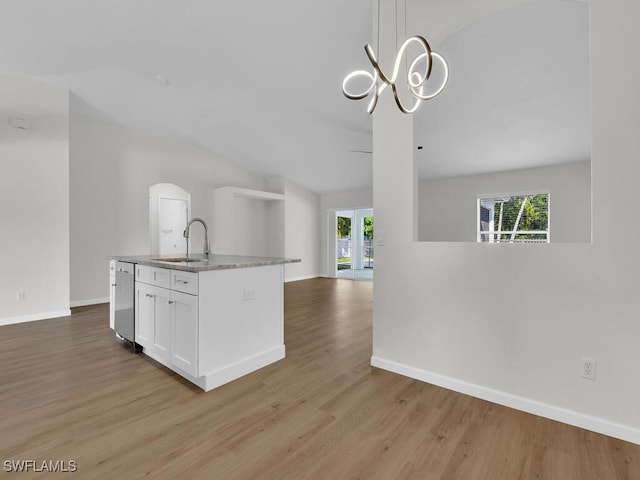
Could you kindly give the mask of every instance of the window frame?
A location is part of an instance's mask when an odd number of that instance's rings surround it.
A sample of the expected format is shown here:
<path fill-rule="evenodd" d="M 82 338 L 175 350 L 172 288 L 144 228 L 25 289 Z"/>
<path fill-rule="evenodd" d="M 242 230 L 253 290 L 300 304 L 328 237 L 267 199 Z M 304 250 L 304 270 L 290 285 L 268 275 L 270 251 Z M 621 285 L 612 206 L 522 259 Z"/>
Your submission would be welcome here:
<path fill-rule="evenodd" d="M 506 193 L 489 194 L 477 195 L 476 200 L 476 243 L 487 244 L 500 244 L 507 243 L 512 244 L 516 243 L 521 244 L 546 244 L 551 243 L 551 191 L 548 189 L 539 189 L 537 190 L 517 191 Z M 481 205 L 481 201 L 493 200 L 506 197 L 530 197 L 540 195 L 547 195 L 547 227 L 546 231 L 531 231 L 542 234 L 546 232 L 546 241 L 524 241 L 520 240 L 510 241 L 504 241 L 482 240 L 482 235 L 492 235 L 497 232 L 491 230 L 485 231 L 481 231 L 481 208 L 487 208 Z M 502 236 L 506 233 L 510 233 L 513 231 L 501 231 Z"/>

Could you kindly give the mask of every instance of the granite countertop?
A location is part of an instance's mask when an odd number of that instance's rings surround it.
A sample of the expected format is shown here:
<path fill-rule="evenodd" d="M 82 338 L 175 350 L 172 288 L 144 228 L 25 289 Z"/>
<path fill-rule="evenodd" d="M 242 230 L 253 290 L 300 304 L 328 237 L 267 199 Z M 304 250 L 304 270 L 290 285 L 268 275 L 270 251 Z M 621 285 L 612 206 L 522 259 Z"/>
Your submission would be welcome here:
<path fill-rule="evenodd" d="M 180 256 L 174 255 L 143 255 L 121 256 L 112 256 L 111 259 L 154 267 L 185 271 L 196 272 L 224 269 L 242 268 L 293 263 L 301 262 L 301 259 L 292 259 L 277 257 L 268 257 L 252 256 L 211 254 L 209 259 L 204 259 L 202 253 L 188 257 L 191 259 L 197 259 L 197 261 L 167 261 L 171 259 L 185 258 L 184 254 Z"/>

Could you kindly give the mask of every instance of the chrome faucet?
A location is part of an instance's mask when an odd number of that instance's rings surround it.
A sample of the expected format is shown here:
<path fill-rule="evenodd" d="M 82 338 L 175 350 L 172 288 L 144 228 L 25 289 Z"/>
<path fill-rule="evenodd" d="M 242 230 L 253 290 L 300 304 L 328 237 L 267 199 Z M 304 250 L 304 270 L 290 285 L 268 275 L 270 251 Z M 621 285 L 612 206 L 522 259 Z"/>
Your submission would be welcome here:
<path fill-rule="evenodd" d="M 193 222 L 199 222 L 203 225 L 205 234 L 204 241 L 204 245 L 203 252 L 204 258 L 209 259 L 210 253 L 208 237 L 208 230 L 206 222 L 202 218 L 194 217 L 188 222 L 186 227 L 182 235 L 187 239 L 187 250 L 186 255 L 188 259 L 189 253 L 189 231 L 190 227 Z"/>

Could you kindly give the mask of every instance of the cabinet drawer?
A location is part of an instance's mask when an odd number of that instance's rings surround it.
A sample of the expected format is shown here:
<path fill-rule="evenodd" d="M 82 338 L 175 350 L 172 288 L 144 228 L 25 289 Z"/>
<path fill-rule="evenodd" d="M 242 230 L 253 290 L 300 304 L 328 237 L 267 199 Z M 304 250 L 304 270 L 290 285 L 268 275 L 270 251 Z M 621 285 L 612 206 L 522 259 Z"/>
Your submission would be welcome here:
<path fill-rule="evenodd" d="M 171 270 L 171 282 L 170 289 L 194 295 L 198 295 L 198 274 L 193 272 L 188 272 L 176 270 Z"/>
<path fill-rule="evenodd" d="M 126 262 L 118 261 L 113 265 L 111 266 L 115 267 L 110 271 L 114 274 L 117 272 L 122 272 L 133 275 L 133 271 L 135 264 Z"/>
<path fill-rule="evenodd" d="M 141 265 L 136 265 L 136 281 L 166 288 L 170 288 L 170 270 L 161 268 L 157 268 Z"/>
<path fill-rule="evenodd" d="M 135 280 L 141 282 L 151 284 L 153 280 L 152 267 L 143 266 L 138 264 L 135 270 Z"/>

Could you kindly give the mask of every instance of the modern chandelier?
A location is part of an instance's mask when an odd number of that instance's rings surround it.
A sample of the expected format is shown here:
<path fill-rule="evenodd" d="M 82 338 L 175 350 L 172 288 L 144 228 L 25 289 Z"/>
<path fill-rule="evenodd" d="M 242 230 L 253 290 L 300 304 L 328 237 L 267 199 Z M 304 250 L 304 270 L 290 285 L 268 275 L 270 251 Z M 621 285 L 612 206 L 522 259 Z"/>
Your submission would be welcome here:
<path fill-rule="evenodd" d="M 427 41 L 421 36 L 416 35 L 408 38 L 404 41 L 397 53 L 391 77 L 384 74 L 379 65 L 375 54 L 370 44 L 364 45 L 365 52 L 373 68 L 373 73 L 365 70 L 357 70 L 350 73 L 344 78 L 342 85 L 342 92 L 348 99 L 359 100 L 371 95 L 372 97 L 367 108 L 369 114 L 373 113 L 379 97 L 387 87 L 391 87 L 396 104 L 403 113 L 410 114 L 415 112 L 422 101 L 432 99 L 443 91 L 447 83 L 449 75 L 448 65 L 443 56 L 431 49 Z M 403 58 L 407 53 L 408 47 L 414 43 L 418 45 L 421 53 L 415 57 L 408 67 L 406 73 L 407 87 L 413 98 L 413 103 L 410 107 L 405 106 L 399 97 L 397 83 Z M 434 59 L 437 59 L 443 68 L 444 74 L 442 83 L 434 92 L 427 94 L 423 93 L 427 82 L 430 78 Z M 369 81 L 369 85 L 365 90 L 354 93 L 348 90 L 348 83 L 357 77 L 363 77 Z M 425 65 L 423 70 L 418 66 L 422 61 Z M 406 4 L 405 6 L 405 31 L 406 29 Z M 379 2 L 378 4 L 378 26 L 379 24 Z"/>

